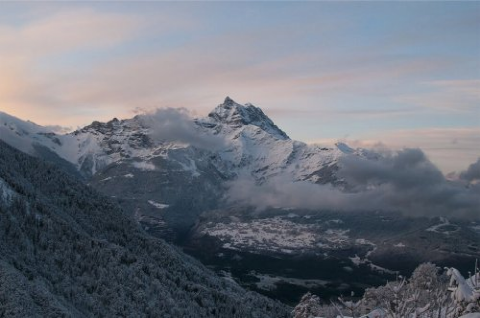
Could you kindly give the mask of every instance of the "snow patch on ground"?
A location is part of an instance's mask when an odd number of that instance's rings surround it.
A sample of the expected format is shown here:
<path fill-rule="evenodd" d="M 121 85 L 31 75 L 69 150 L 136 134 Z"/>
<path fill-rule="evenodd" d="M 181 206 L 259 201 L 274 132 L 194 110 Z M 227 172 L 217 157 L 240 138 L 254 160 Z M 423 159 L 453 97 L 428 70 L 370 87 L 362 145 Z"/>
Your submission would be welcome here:
<path fill-rule="evenodd" d="M 426 229 L 426 231 L 438 233 L 448 235 L 452 233 L 454 233 L 460 230 L 460 227 L 454 224 L 451 224 L 450 221 L 444 218 L 440 218 L 441 223 L 432 226 Z"/>
<path fill-rule="evenodd" d="M 284 253 L 290 253 L 292 250 L 314 248 L 316 241 L 316 236 L 311 225 L 300 224 L 296 224 L 290 221 L 279 218 L 273 218 L 271 219 L 261 219 L 250 222 L 242 222 L 218 223 L 209 228 L 205 228 L 201 233 L 216 237 L 226 242 L 222 247 L 231 249 L 246 248 L 254 248 L 260 250 L 278 251 Z"/>
<path fill-rule="evenodd" d="M 256 287 L 263 290 L 273 290 L 277 288 L 276 283 L 287 283 L 293 285 L 301 286 L 307 288 L 315 288 L 320 286 L 324 286 L 329 283 L 329 281 L 314 279 L 301 279 L 286 277 L 278 276 L 274 276 L 252 272 L 250 274 L 254 276 L 260 280 L 260 281 L 256 283 Z"/>
<path fill-rule="evenodd" d="M 158 209 L 164 209 L 169 207 L 169 205 L 155 202 L 156 201 L 150 200 L 147 202 Z"/>
<path fill-rule="evenodd" d="M 325 234 L 324 238 L 326 239 L 327 243 L 328 244 L 322 243 L 321 244 L 329 246 L 333 246 L 335 248 L 341 248 L 341 247 L 346 245 L 349 241 L 349 236 L 346 234 L 351 230 L 347 229 L 346 230 L 340 229 L 329 229 L 325 231 L 326 236 Z"/>
<path fill-rule="evenodd" d="M 133 174 L 129 173 L 127 174 L 125 174 L 124 177 L 127 178 L 132 178 L 135 176 Z"/>
<path fill-rule="evenodd" d="M 355 243 L 359 245 L 368 245 L 375 246 L 377 245 L 372 242 L 366 239 L 360 238 L 355 240 Z"/>
<path fill-rule="evenodd" d="M 468 313 L 470 314 L 463 315 L 458 318 L 480 318 L 480 313 Z"/>
<path fill-rule="evenodd" d="M 200 232 L 219 239 L 223 244 L 223 248 L 244 250 L 245 249 L 257 251 L 268 251 L 287 254 L 317 250 L 318 248 L 331 250 L 343 248 L 352 244 L 351 240 L 347 234 L 349 229 L 333 229 L 321 230 L 317 224 L 306 224 L 296 223 L 283 217 L 275 217 L 273 218 L 257 219 L 247 222 L 243 222 L 239 220 L 234 220 L 228 223 L 208 223 Z M 368 241 L 364 240 L 362 242 L 366 243 Z"/>
<path fill-rule="evenodd" d="M 363 265 L 367 265 L 371 270 L 383 273 L 392 274 L 397 274 L 398 272 L 387 269 L 374 264 L 369 260 L 365 258 L 365 259 L 360 258 L 358 255 L 353 256 L 355 257 L 350 257 L 350 259 L 354 265 L 358 266 L 357 267 L 363 264 Z"/>
<path fill-rule="evenodd" d="M 10 204 L 12 200 L 16 194 L 16 192 L 12 190 L 8 184 L 1 178 L 0 179 L 0 199 L 4 202 L 8 204 Z"/>
<path fill-rule="evenodd" d="M 131 163 L 133 167 L 143 171 L 152 171 L 156 170 L 156 169 L 155 165 L 149 162 L 142 161 L 140 162 L 136 161 Z"/>
<path fill-rule="evenodd" d="M 334 219 L 326 221 L 327 224 L 343 224 L 344 222 L 342 220 L 338 219 Z"/>

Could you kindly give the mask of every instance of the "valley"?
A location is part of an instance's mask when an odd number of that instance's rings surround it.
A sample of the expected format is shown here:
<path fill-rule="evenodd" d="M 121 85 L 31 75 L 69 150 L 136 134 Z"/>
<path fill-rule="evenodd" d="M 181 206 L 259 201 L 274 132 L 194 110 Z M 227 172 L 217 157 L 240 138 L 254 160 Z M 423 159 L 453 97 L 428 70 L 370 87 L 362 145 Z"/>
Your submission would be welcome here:
<path fill-rule="evenodd" d="M 245 286 L 290 304 L 296 303 L 308 290 L 327 298 L 353 293 L 360 296 L 367 287 L 376 286 L 395 279 L 399 275 L 409 275 L 419 263 L 433 261 L 440 266 L 452 266 L 469 272 L 473 260 L 479 255 L 478 235 L 475 231 L 478 222 L 459 222 L 449 226 L 457 228 L 456 234 L 445 231 L 430 232 L 434 229 L 445 227 L 446 219 L 410 219 L 390 213 L 353 212 L 349 214 L 334 212 L 278 210 L 272 209 L 262 213 L 232 209 L 225 211 L 214 211 L 204 214 L 192 232 L 184 250 L 198 258 L 222 275 L 231 276 Z"/>
<path fill-rule="evenodd" d="M 205 118 L 192 118 L 170 109 L 123 120 L 114 119 L 106 123 L 96 122 L 66 135 L 57 135 L 40 126 L 4 114 L 0 116 L 1 139 L 18 149 L 48 161 L 115 201 L 149 234 L 175 244 L 227 279 L 291 305 L 307 291 L 317 292 L 327 298 L 351 292 L 360 295 L 367 287 L 380 285 L 400 274 L 408 276 L 419 263 L 431 261 L 443 266 L 453 266 L 466 271 L 480 254 L 478 219 L 463 216 L 446 218 L 414 191 L 425 187 L 437 201 L 442 190 L 451 193 L 438 202 L 439 211 L 461 196 L 469 199 L 470 205 L 475 206 L 475 189 L 448 182 L 420 152 L 389 154 L 361 148 L 354 149 L 343 143 L 334 146 L 310 145 L 290 139 L 261 109 L 250 104 L 240 105 L 228 97 Z M 433 187 L 429 183 L 415 185 L 394 177 L 397 161 L 404 160 L 402 156 L 415 158 L 410 166 L 405 166 L 401 177 L 422 173 L 436 182 Z M 391 169 L 392 180 L 361 179 L 356 167 L 363 165 L 371 169 Z M 174 118 L 174 127 L 182 127 L 180 132 L 164 124 L 164 116 Z M 466 204 L 461 213 L 472 213 L 472 208 Z"/>

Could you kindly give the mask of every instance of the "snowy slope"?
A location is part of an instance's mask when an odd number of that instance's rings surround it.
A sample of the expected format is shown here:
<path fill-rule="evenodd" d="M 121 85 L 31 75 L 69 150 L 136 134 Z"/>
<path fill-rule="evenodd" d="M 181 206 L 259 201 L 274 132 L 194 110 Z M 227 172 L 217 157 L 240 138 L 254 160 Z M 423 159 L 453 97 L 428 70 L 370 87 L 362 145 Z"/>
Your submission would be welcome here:
<path fill-rule="evenodd" d="M 261 109 L 250 104 L 240 105 L 227 97 L 224 102 L 218 106 L 209 114 L 207 118 L 197 119 L 197 123 L 205 130 L 212 130 L 217 134 L 223 136 L 227 142 L 225 148 L 220 154 L 229 171 L 234 171 L 238 174 L 246 173 L 253 176 L 258 180 L 264 180 L 282 173 L 289 173 L 294 180 L 307 180 L 317 183 L 326 183 L 335 181 L 334 174 L 339 157 L 348 154 L 340 145 L 334 148 L 309 145 L 302 142 L 292 140 L 265 115 Z"/>
<path fill-rule="evenodd" d="M 41 126 L 28 121 L 23 121 L 15 117 L 0 112 L 0 139 L 14 147 L 28 154 L 39 156 L 38 147 L 49 150 L 74 165 L 76 169 L 88 177 L 93 176 L 111 163 L 137 158 L 139 162 L 146 162 L 155 157 L 164 156 L 169 149 L 181 147 L 177 145 L 169 143 L 154 146 L 148 139 L 148 129 L 142 126 L 137 117 L 132 119 L 121 121 L 115 119 L 106 123 L 94 122 L 90 125 L 68 134 L 58 135 Z M 148 167 L 148 165 L 137 164 L 137 167 Z"/>
<path fill-rule="evenodd" d="M 2 112 L 0 112 L 0 139 L 20 150 L 26 153 L 33 154 L 35 151 L 33 145 L 37 143 L 44 145 L 51 149 L 57 150 L 59 146 L 59 140 L 55 134 L 47 129 L 32 122 L 28 121 L 24 121 L 15 117 Z"/>
<path fill-rule="evenodd" d="M 97 142 L 92 134 L 88 133 L 77 136 L 73 134 L 58 135 L 46 128 L 29 121 L 23 121 L 17 118 L 4 113 L 0 112 L 0 139 L 4 141 L 8 144 L 28 154 L 40 157 L 44 157 L 49 153 L 53 154 L 74 165 L 76 169 L 81 170 L 83 163 L 89 154 L 98 153 L 102 151 Z"/>
<path fill-rule="evenodd" d="M 244 173 L 254 176 L 259 181 L 283 173 L 288 173 L 296 180 L 306 180 L 317 183 L 335 182 L 336 163 L 341 156 L 358 153 L 344 144 L 339 144 L 335 147 L 321 147 L 292 140 L 265 115 L 261 109 L 250 104 L 240 105 L 227 97 L 223 103 L 219 105 L 205 118 L 194 119 L 201 133 L 219 135 L 225 142 L 223 148 L 219 149 L 220 158 L 215 157 L 212 163 L 221 171 L 227 175 L 238 175 Z M 0 138 L 9 144 L 29 154 L 38 155 L 36 147 L 41 146 L 51 151 L 72 164 L 87 177 L 93 176 L 112 163 L 131 162 L 135 168 L 155 170 L 155 166 L 151 164 L 151 160 L 158 157 L 169 159 L 169 151 L 180 149 L 195 148 L 183 143 L 164 141 L 160 142 L 150 137 L 150 131 L 138 117 L 120 121 L 116 118 L 106 123 L 94 122 L 90 125 L 69 134 L 58 135 L 39 125 L 21 120 L 0 112 Z M 198 176 L 202 173 L 196 168 L 198 159 L 205 160 L 205 154 L 195 149 L 191 149 L 186 157 L 180 160 L 175 159 L 183 169 Z"/>
<path fill-rule="evenodd" d="M 225 182 L 240 176 L 253 177 L 256 182 L 261 183 L 279 175 L 290 180 L 343 186 L 343 180 L 336 175 L 339 168 L 338 162 L 341 157 L 354 155 L 365 156 L 361 150 L 354 150 L 343 144 L 332 147 L 310 145 L 290 139 L 261 109 L 250 104 L 241 105 L 227 97 L 224 102 L 216 107 L 204 118 L 186 118 L 188 122 L 182 122 L 178 125 L 158 127 L 166 122 L 156 114 L 146 114 L 123 120 L 114 119 L 105 123 L 97 122 L 68 134 L 57 135 L 31 122 L 26 122 L 5 114 L 0 114 L 0 138 L 20 150 L 53 162 L 65 170 L 79 174 L 91 185 L 105 194 L 120 199 L 126 210 L 144 220 L 156 220 L 150 225 L 165 224 L 180 231 L 191 227 L 202 212 L 219 208 L 225 193 Z M 183 133 L 182 129 L 187 129 L 188 134 L 198 135 L 203 144 L 208 144 L 210 140 L 216 145 L 213 150 L 182 140 L 169 138 L 174 129 L 179 136 Z M 158 202 L 163 205 L 161 209 L 149 202 Z"/>

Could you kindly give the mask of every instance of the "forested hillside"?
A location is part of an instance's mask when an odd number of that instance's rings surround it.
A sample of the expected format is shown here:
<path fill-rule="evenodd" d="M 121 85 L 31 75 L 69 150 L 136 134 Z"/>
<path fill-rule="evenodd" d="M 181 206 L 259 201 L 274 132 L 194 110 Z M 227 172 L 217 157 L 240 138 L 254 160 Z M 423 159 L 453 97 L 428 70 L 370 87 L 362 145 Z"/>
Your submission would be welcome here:
<path fill-rule="evenodd" d="M 246 291 L 233 282 L 216 276 L 198 262 L 180 252 L 173 247 L 144 233 L 131 218 L 125 215 L 117 204 L 49 164 L 21 153 L 0 141 L 0 317 L 237 317 L 288 317 L 291 309 L 255 293 Z"/>

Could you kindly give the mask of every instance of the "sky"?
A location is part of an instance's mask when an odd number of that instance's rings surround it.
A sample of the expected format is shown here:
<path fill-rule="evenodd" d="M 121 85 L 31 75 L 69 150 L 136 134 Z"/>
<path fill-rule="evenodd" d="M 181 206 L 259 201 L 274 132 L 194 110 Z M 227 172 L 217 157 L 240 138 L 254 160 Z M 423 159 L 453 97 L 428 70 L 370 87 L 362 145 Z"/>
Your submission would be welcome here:
<path fill-rule="evenodd" d="M 75 128 L 97 120 L 106 121 L 114 117 L 129 118 L 139 111 L 163 107 L 185 107 L 200 116 L 205 115 L 228 96 L 240 103 L 251 103 L 259 107 L 292 138 L 311 143 L 331 144 L 340 139 L 354 146 L 371 146 L 381 143 L 393 148 L 420 147 L 444 173 L 463 170 L 480 157 L 480 2 L 366 2 L 321 2 L 0 2 L 0 111 L 44 125 L 60 125 Z"/>

